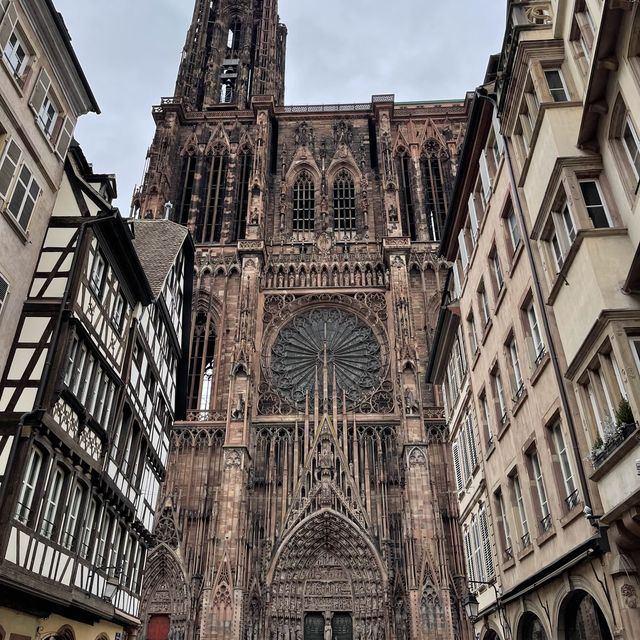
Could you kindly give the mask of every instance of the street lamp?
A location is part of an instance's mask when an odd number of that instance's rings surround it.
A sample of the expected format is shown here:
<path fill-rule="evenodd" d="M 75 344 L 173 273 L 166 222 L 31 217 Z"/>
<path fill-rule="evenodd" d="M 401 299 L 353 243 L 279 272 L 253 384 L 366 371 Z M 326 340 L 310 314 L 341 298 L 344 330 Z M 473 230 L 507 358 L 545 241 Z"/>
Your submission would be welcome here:
<path fill-rule="evenodd" d="M 511 631 L 505 613 L 503 604 L 502 604 L 500 591 L 494 582 L 490 582 L 473 580 L 469 580 L 468 585 L 482 585 L 492 587 L 495 593 L 496 608 L 503 633 L 503 637 L 507 639 L 511 638 Z M 479 602 L 476 596 L 472 591 L 468 589 L 463 603 L 466 615 L 472 623 L 477 620 L 479 612 Z"/>
<path fill-rule="evenodd" d="M 119 575 L 119 569 L 116 567 L 107 567 L 108 576 L 103 589 L 103 600 L 110 602 L 112 602 L 121 585 Z"/>
<path fill-rule="evenodd" d="M 463 603 L 465 611 L 467 616 L 471 621 L 475 621 L 477 619 L 479 610 L 479 602 L 475 595 L 470 591 L 468 591 Z"/>

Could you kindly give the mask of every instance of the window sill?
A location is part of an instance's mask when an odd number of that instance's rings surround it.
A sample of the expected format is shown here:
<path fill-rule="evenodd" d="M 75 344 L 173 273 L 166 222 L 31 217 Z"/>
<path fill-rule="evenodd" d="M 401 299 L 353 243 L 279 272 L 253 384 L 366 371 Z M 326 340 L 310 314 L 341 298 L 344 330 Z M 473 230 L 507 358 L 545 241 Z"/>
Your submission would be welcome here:
<path fill-rule="evenodd" d="M 479 361 L 481 352 L 479 348 L 478 347 L 473 355 L 473 359 L 471 365 L 471 370 L 474 371 L 478 361 Z"/>
<path fill-rule="evenodd" d="M 30 242 L 30 236 L 28 230 L 23 229 L 12 214 L 7 210 L 7 205 L 4 203 L 0 210 L 2 214 L 14 231 L 19 238 L 22 243 L 26 245 Z M 30 220 L 33 218 L 33 211 L 32 213 Z"/>
<path fill-rule="evenodd" d="M 528 546 L 521 551 L 519 553 L 517 557 L 518 561 L 520 562 L 527 557 L 533 553 L 534 549 L 532 544 L 529 544 Z"/>
<path fill-rule="evenodd" d="M 495 308 L 494 312 L 497 316 L 497 314 L 504 300 L 506 293 L 507 288 L 505 284 L 504 283 L 502 287 L 500 290 L 497 295 Z"/>
<path fill-rule="evenodd" d="M 509 277 L 513 277 L 513 274 L 520 260 L 522 254 L 524 250 L 524 241 L 521 239 L 513 254 L 511 258 L 511 261 L 508 273 Z"/>
<path fill-rule="evenodd" d="M 627 235 L 628 231 L 626 227 L 615 227 L 603 229 L 585 229 L 578 231 L 577 236 L 566 255 L 563 265 L 559 272 L 555 276 L 555 278 L 552 282 L 551 290 L 547 300 L 547 305 L 553 305 L 557 298 L 563 285 L 570 286 L 567 276 L 569 271 L 581 245 L 585 238 L 596 237 L 621 236 Z"/>
<path fill-rule="evenodd" d="M 528 389 L 524 388 L 519 398 L 515 402 L 512 411 L 512 415 L 515 417 L 519 412 L 526 401 L 528 397 Z"/>
<path fill-rule="evenodd" d="M 535 543 L 538 548 L 540 548 L 546 544 L 551 539 L 556 536 L 556 532 L 554 527 L 553 525 L 546 531 L 542 533 L 536 538 Z"/>
<path fill-rule="evenodd" d="M 496 450 L 495 439 L 491 439 L 493 440 L 488 445 L 485 454 L 485 460 L 489 460 L 489 459 L 495 451 Z"/>
<path fill-rule="evenodd" d="M 582 501 L 578 500 L 577 504 L 564 516 L 559 521 L 562 528 L 566 527 L 579 517 L 584 515 L 583 512 Z"/>
<path fill-rule="evenodd" d="M 539 363 L 537 365 L 530 378 L 530 382 L 532 386 L 535 386 L 537 382 L 546 368 L 550 360 L 550 356 L 548 351 L 546 351 Z"/>
<path fill-rule="evenodd" d="M 510 420 L 507 416 L 507 418 L 503 424 L 502 424 L 497 436 L 498 441 L 501 441 L 504 435 L 509 428 L 510 426 Z"/>
<path fill-rule="evenodd" d="M 502 569 L 503 571 L 507 571 L 514 567 L 515 565 L 515 560 L 513 557 L 508 560 L 503 562 L 502 565 Z"/>
<path fill-rule="evenodd" d="M 490 318 L 483 330 L 483 333 L 481 339 L 481 344 L 483 347 L 493 326 L 493 322 Z"/>

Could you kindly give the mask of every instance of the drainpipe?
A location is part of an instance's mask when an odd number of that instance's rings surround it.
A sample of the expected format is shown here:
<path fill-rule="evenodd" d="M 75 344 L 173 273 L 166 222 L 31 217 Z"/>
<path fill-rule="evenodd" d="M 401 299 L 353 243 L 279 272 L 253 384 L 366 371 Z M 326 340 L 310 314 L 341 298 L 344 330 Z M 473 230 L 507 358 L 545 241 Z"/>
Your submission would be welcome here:
<path fill-rule="evenodd" d="M 585 507 L 591 507 L 591 497 L 588 485 L 588 481 L 582 464 L 577 440 L 576 427 L 570 405 L 556 349 L 552 336 L 550 323 L 544 299 L 534 255 L 515 176 L 508 139 L 502 133 L 502 122 L 495 98 L 489 96 L 483 87 L 478 87 L 475 92 L 477 97 L 488 101 L 493 107 L 500 126 L 499 134 L 502 138 L 504 143 L 504 153 L 509 175 L 512 197 L 523 232 L 523 239 L 533 278 L 534 287 L 538 305 L 541 313 L 548 342 L 549 353 L 558 387 L 562 408 L 567 420 L 568 429 L 573 449 Z"/>

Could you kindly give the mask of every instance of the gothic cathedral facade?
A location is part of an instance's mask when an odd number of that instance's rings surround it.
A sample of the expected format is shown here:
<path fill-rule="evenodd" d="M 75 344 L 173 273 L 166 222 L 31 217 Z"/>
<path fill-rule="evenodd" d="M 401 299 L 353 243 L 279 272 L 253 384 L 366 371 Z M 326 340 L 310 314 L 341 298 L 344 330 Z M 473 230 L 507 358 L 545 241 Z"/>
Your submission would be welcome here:
<path fill-rule="evenodd" d="M 470 100 L 401 104 L 391 96 L 374 96 L 370 103 L 297 107 L 284 105 L 285 27 L 279 22 L 277 0 L 197 0 L 174 95 L 152 110 L 157 127 L 143 186 L 134 193 L 134 215 L 143 218 L 169 218 L 188 227 L 197 245 L 186 417 L 172 428 L 170 458 L 143 590 L 141 636 L 147 640 L 294 640 L 467 639 L 469 634 L 462 608 L 465 572 L 452 468 L 440 392 L 426 384 L 424 370 L 448 269 L 435 255 L 464 134 Z"/>

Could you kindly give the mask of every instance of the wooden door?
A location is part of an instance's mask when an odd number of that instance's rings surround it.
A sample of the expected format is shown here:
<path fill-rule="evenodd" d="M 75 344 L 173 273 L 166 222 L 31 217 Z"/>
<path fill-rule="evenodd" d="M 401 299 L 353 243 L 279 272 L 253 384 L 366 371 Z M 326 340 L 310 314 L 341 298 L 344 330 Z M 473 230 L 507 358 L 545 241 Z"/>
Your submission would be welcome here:
<path fill-rule="evenodd" d="M 147 640 L 168 640 L 170 628 L 170 616 L 166 615 L 151 615 L 148 623 L 147 632 Z"/>

